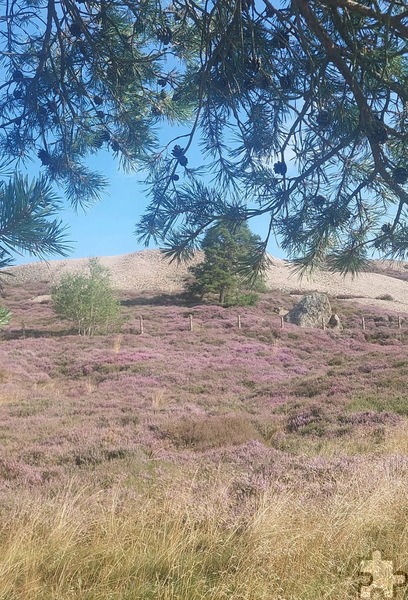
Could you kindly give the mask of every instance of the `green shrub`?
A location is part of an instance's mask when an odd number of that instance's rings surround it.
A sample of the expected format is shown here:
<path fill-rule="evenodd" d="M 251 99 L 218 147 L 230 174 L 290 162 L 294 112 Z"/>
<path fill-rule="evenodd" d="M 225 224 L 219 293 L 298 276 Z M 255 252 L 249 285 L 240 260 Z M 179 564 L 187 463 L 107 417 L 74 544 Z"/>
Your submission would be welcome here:
<path fill-rule="evenodd" d="M 2 328 L 7 325 L 10 321 L 12 313 L 6 308 L 1 306 L 0 307 L 0 328 Z"/>
<path fill-rule="evenodd" d="M 408 402 L 405 394 L 396 393 L 395 395 L 391 395 L 388 391 L 382 394 L 378 393 L 373 394 L 369 393 L 362 393 L 355 396 L 347 403 L 347 410 L 352 413 L 364 411 L 386 412 L 393 413 L 404 416 L 408 416 Z"/>
<path fill-rule="evenodd" d="M 101 266 L 98 259 L 92 258 L 89 262 L 89 274 L 64 274 L 59 283 L 52 290 L 52 299 L 55 312 L 62 318 L 74 322 L 79 335 L 94 335 L 95 333 L 111 331 L 119 325 L 120 305 L 111 286 L 108 269 Z"/>
<path fill-rule="evenodd" d="M 259 298 L 258 294 L 254 292 L 249 292 L 247 293 L 237 293 L 231 296 L 224 304 L 225 307 L 240 306 L 254 306 L 257 302 Z"/>

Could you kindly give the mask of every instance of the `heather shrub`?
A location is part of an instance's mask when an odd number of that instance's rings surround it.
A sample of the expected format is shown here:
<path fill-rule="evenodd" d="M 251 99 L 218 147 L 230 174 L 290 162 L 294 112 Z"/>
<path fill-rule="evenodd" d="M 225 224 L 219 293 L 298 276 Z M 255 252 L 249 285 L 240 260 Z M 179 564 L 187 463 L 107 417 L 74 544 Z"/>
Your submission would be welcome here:
<path fill-rule="evenodd" d="M 315 427 L 318 422 L 320 427 L 323 416 L 323 409 L 319 406 L 312 406 L 307 409 L 297 412 L 289 416 L 286 428 L 288 432 L 295 432 L 299 431 L 302 433 L 309 433 L 313 432 Z M 312 424 L 314 427 L 310 427 Z"/>
<path fill-rule="evenodd" d="M 176 447 L 181 448 L 191 448 L 197 450 L 203 450 L 225 446 L 241 444 L 250 440 L 259 439 L 260 435 L 248 418 L 242 415 L 220 415 L 207 418 L 195 419 L 184 419 L 179 422 L 169 424 L 163 432 L 165 436 L 169 438 Z"/>
<path fill-rule="evenodd" d="M 93 335 L 99 332 L 107 332 L 117 327 L 119 323 L 120 309 L 120 303 L 116 298 L 109 279 L 109 272 L 106 268 L 102 267 L 97 259 L 89 259 L 89 275 L 77 274 L 64 274 L 60 281 L 52 290 L 52 298 L 54 309 L 59 316 L 74 323 L 79 335 Z"/>
<path fill-rule="evenodd" d="M 0 405 L 2 451 L 0 457 L 1 532 L 0 588 L 5 599 L 111 600 L 142 599 L 192 600 L 230 597 L 242 600 L 331 598 L 347 600 L 358 597 L 357 571 L 362 557 L 370 558 L 371 550 L 380 548 L 398 569 L 406 571 L 408 484 L 408 405 L 405 398 L 408 379 L 406 344 L 400 339 L 395 347 L 368 343 L 361 330 L 360 313 L 355 312 L 353 326 L 339 336 L 321 330 L 305 331 L 288 324 L 281 330 L 273 306 L 290 306 L 288 298 L 274 297 L 255 308 L 239 310 L 203 305 L 193 307 L 194 332 L 188 329 L 189 308 L 136 302 L 121 309 L 134 320 L 123 336 L 11 338 L 0 345 Z M 17 324 L 22 317 L 41 332 L 54 318 L 48 305 L 32 305 L 27 299 L 44 290 L 22 288 L 21 299 L 5 299 Z M 144 335 L 139 335 L 139 310 L 145 322 Z M 387 331 L 395 336 L 387 318 Z M 238 331 L 237 314 L 243 326 Z"/>
<path fill-rule="evenodd" d="M 328 391 L 330 384 L 327 378 L 312 376 L 314 377 L 308 377 L 303 378 L 300 382 L 294 385 L 293 392 L 294 396 L 311 398 L 322 394 Z"/>
<path fill-rule="evenodd" d="M 292 340 L 296 340 L 299 339 L 299 334 L 291 332 L 290 331 L 287 335 L 288 338 Z"/>
<path fill-rule="evenodd" d="M 121 448 L 106 449 L 99 446 L 91 446 L 91 447 L 82 449 L 74 453 L 73 458 L 74 461 L 77 466 L 90 466 L 99 464 L 108 461 L 125 458 L 129 452 L 127 449 Z"/>
<path fill-rule="evenodd" d="M 344 356 L 340 355 L 336 355 L 332 357 L 327 363 L 328 366 L 340 366 L 344 364 L 345 360 Z"/>

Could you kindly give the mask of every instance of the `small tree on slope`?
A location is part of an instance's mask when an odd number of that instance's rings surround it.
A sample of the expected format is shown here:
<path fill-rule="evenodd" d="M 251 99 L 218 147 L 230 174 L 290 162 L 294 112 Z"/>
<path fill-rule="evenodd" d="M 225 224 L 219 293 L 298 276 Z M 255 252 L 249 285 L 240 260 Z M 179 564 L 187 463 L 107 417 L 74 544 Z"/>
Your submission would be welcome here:
<path fill-rule="evenodd" d="M 11 313 L 7 308 L 0 306 L 0 329 L 1 329 L 9 323 L 11 318 Z"/>
<path fill-rule="evenodd" d="M 208 230 L 204 238 L 201 246 L 204 253 L 204 262 L 189 269 L 195 279 L 188 287 L 188 291 L 194 295 L 202 296 L 217 294 L 219 304 L 223 305 L 244 304 L 251 304 L 255 302 L 257 297 L 255 293 L 242 293 L 249 289 L 261 291 L 264 285 L 262 274 L 258 275 L 255 280 L 251 280 L 249 275 L 243 269 L 248 262 L 256 247 L 261 241 L 259 237 L 251 232 L 247 224 L 243 223 L 233 230 L 225 224 L 220 224 Z"/>
<path fill-rule="evenodd" d="M 61 318 L 69 320 L 75 323 L 79 335 L 93 335 L 99 332 L 108 331 L 119 324 L 120 305 L 111 286 L 108 269 L 100 265 L 98 259 L 94 258 L 89 260 L 89 275 L 77 274 L 66 274 L 61 278 L 60 283 L 52 289 L 52 298 L 55 311 Z"/>

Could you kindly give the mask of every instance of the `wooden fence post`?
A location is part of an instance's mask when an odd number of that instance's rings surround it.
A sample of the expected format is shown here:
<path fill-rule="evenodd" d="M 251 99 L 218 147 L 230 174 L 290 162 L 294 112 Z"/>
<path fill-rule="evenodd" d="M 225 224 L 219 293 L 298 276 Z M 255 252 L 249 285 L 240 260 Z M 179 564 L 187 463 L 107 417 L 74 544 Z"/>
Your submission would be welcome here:
<path fill-rule="evenodd" d="M 326 329 L 326 324 L 324 318 L 322 318 L 322 326 L 324 332 Z"/>
<path fill-rule="evenodd" d="M 284 321 L 283 316 L 280 316 L 281 327 L 283 330 L 284 326 Z"/>
<path fill-rule="evenodd" d="M 241 316 L 239 313 L 237 319 L 238 328 L 240 331 L 241 327 Z"/>
<path fill-rule="evenodd" d="M 144 328 L 143 317 L 141 316 L 139 316 L 139 333 L 142 334 L 144 333 Z"/>
<path fill-rule="evenodd" d="M 401 318 L 402 317 L 398 316 L 398 328 L 401 329 Z"/>
<path fill-rule="evenodd" d="M 362 330 L 365 331 L 366 329 L 365 320 L 364 315 L 361 320 Z"/>
<path fill-rule="evenodd" d="M 189 316 L 189 331 L 193 331 L 193 316 L 191 313 Z"/>

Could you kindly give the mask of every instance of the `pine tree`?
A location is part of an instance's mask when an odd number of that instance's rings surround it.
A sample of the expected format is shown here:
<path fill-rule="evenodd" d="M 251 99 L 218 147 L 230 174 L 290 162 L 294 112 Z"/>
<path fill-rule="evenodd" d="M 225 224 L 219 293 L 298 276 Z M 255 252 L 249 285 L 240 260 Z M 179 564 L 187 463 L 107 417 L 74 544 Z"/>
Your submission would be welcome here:
<path fill-rule="evenodd" d="M 195 44 L 191 18 L 177 24 L 177 44 L 170 27 L 175 20 L 166 7 L 150 0 L 141 3 L 113 0 L 104 0 L 100 2 L 63 0 L 16 0 L 7 5 L 7 13 L 0 21 L 0 58 L 5 81 L 0 90 L 0 147 L 4 159 L 21 167 L 23 159 L 36 157 L 44 174 L 63 187 L 67 198 L 75 205 L 87 206 L 96 200 L 107 183 L 102 175 L 89 169 L 84 159 L 102 149 L 111 151 L 126 169 L 137 168 L 149 159 L 156 141 L 155 127 L 164 117 L 175 122 L 185 119 L 188 113 L 187 103 L 173 102 L 172 95 L 180 80 L 180 72 L 166 66 L 166 55 L 171 53 L 186 61 L 190 53 L 189 47 Z"/>
<path fill-rule="evenodd" d="M 254 280 L 249 277 L 246 267 L 257 246 L 261 241 L 259 237 L 251 232 L 246 222 L 233 228 L 223 223 L 209 229 L 204 237 L 201 247 L 204 253 L 204 261 L 198 265 L 189 269 L 195 279 L 189 284 L 188 291 L 194 295 L 211 297 L 217 295 L 219 305 L 246 304 L 251 304 L 255 302 L 258 296 L 254 293 L 244 293 L 250 289 L 262 289 L 263 277 L 259 274 Z"/>
<path fill-rule="evenodd" d="M 50 253 L 57 253 L 61 255 L 67 255 L 69 248 L 66 238 L 65 229 L 61 222 L 53 217 L 60 207 L 60 202 L 52 190 L 50 185 L 44 177 L 40 177 L 35 181 L 30 183 L 27 178 L 17 175 L 7 182 L 0 183 L 0 269 L 9 266 L 13 260 L 13 251 L 27 251 L 33 255 L 41 258 Z"/>
<path fill-rule="evenodd" d="M 106 184 L 103 177 L 87 168 L 86 158 L 104 148 L 116 155 L 125 168 L 149 168 L 150 204 L 136 231 L 146 244 L 152 239 L 167 246 L 173 257 L 180 258 L 197 248 L 206 229 L 218 222 L 262 216 L 269 219 L 269 235 L 257 249 L 259 266 L 270 235 L 277 235 L 284 249 L 303 266 L 325 264 L 343 272 L 359 270 L 373 251 L 385 256 L 404 258 L 408 250 L 408 26 L 405 2 L 378 0 L 223 0 L 202 4 L 188 0 L 131 2 L 127 0 L 80 1 L 64 0 L 13 0 L 0 22 L 0 59 L 5 78 L 0 90 L 0 147 L 5 161 L 21 169 L 26 158 L 37 157 L 46 176 L 64 188 L 67 198 L 75 205 L 92 203 Z M 163 145 L 156 134 L 158 124 L 184 123 L 185 133 L 168 133 Z M 203 154 L 199 169 L 193 167 L 191 149 L 199 143 Z"/>

